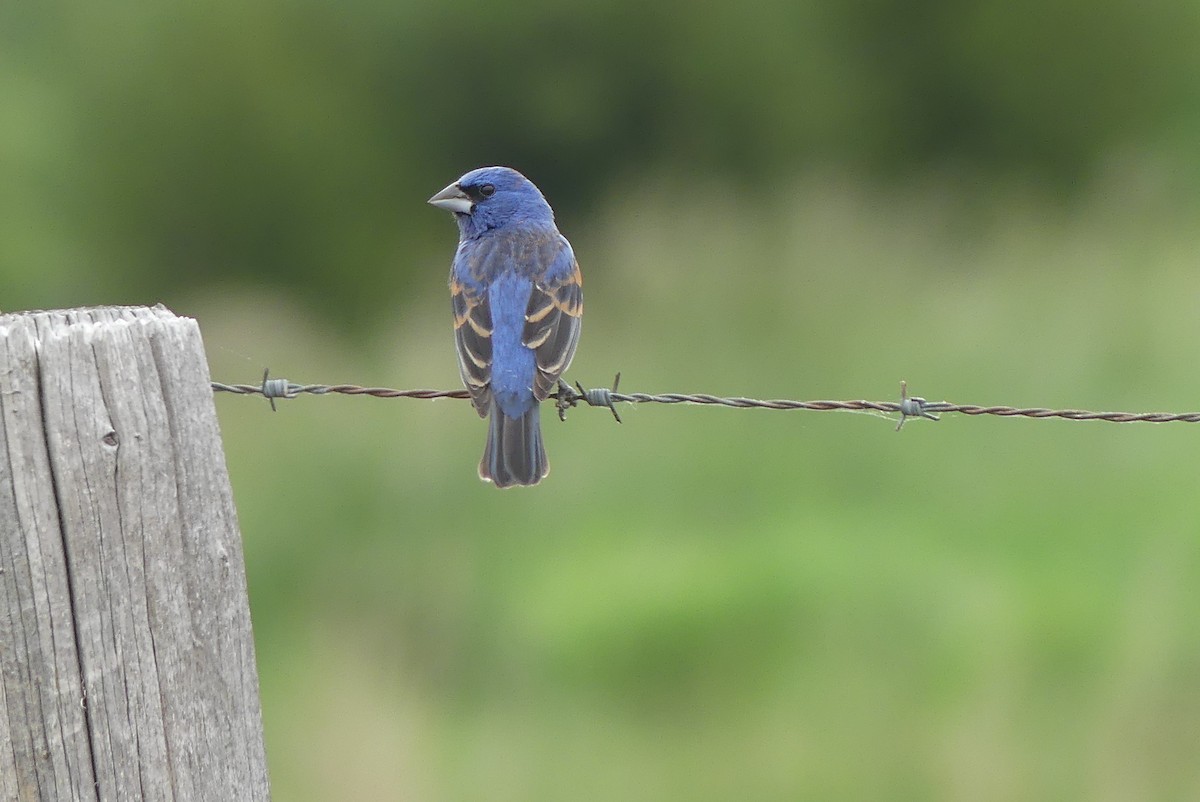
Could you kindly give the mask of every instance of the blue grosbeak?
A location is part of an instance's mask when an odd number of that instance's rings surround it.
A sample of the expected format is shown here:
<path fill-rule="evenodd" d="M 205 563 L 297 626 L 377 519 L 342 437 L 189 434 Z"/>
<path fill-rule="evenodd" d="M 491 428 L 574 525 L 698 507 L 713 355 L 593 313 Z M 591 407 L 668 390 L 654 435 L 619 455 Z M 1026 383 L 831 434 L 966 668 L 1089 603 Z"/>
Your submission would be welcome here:
<path fill-rule="evenodd" d="M 450 284 L 459 369 L 478 415 L 490 418 L 488 438 L 479 469 L 480 477 L 502 487 L 537 484 L 550 470 L 540 432 L 539 402 L 545 400 L 572 359 L 579 336 L 583 308 L 580 270 L 569 242 L 558 231 L 551 208 L 535 185 L 514 169 L 504 167 L 484 167 L 467 173 L 428 200 L 430 204 L 453 212 L 461 235 L 451 269 Z"/>

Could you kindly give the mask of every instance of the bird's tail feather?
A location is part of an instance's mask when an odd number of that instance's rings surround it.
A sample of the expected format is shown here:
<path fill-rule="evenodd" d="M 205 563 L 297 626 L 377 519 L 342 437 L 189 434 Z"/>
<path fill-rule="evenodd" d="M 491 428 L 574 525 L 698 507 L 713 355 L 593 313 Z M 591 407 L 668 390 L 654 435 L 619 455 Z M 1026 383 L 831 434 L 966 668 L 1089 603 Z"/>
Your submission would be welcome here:
<path fill-rule="evenodd" d="M 500 487 L 536 485 L 550 471 L 541 436 L 539 406 L 536 402 L 521 418 L 507 417 L 494 402 L 489 417 L 489 431 L 485 449 L 479 468 L 480 477 Z"/>

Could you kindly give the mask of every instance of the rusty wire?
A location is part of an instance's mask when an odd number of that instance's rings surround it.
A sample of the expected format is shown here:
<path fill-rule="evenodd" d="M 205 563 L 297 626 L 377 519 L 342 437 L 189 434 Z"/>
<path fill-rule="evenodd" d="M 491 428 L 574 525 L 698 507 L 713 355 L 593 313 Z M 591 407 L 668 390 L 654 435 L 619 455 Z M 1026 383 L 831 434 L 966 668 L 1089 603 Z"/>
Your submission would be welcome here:
<path fill-rule="evenodd" d="M 1146 413 L 1112 412 L 1032 407 L 963 405 L 942 401 L 931 402 L 919 397 L 908 395 L 906 383 L 902 381 L 900 401 L 757 399 L 739 396 L 725 397 L 708 394 L 664 393 L 624 393 L 618 391 L 620 376 L 619 372 L 611 388 L 586 389 L 578 384 L 572 387 L 560 381 L 557 391 L 552 394 L 560 418 L 565 420 L 566 412 L 580 404 L 609 409 L 618 423 L 622 421 L 615 406 L 619 403 L 644 404 L 683 404 L 779 410 L 852 411 L 900 415 L 897 431 L 910 418 L 921 417 L 937 421 L 939 414 L 961 414 L 971 416 L 1019 417 L 1034 419 L 1052 418 L 1075 421 L 1104 421 L 1118 423 L 1143 422 L 1156 423 L 1177 422 L 1200 423 L 1200 412 L 1180 413 L 1150 412 Z M 274 410 L 276 398 L 293 398 L 302 394 L 323 395 L 327 394 L 364 395 L 381 398 L 439 399 L 444 398 L 465 399 L 470 397 L 465 389 L 445 390 L 419 389 L 404 390 L 343 384 L 338 385 L 296 384 L 284 379 L 273 379 L 266 373 L 258 385 L 212 383 L 213 392 L 266 396 Z"/>

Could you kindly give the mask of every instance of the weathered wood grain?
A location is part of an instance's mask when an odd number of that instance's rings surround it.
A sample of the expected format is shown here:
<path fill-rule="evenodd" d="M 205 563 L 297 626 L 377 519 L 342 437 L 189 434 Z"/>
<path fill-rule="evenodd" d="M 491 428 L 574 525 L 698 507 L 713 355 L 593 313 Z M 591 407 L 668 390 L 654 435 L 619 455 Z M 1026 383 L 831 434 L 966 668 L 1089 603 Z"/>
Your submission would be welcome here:
<path fill-rule="evenodd" d="M 256 800 L 269 798 L 258 688 L 240 539 L 199 330 L 194 320 L 176 317 L 165 308 L 110 308 L 0 315 L 0 627 L 0 800 Z"/>

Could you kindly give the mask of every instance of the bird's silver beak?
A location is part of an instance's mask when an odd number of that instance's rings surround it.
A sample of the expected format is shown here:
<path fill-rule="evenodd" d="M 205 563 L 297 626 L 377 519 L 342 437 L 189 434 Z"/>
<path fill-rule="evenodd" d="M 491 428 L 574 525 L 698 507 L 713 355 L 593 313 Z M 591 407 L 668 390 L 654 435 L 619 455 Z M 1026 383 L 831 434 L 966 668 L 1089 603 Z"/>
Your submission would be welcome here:
<path fill-rule="evenodd" d="M 470 199 L 460 188 L 457 183 L 453 183 L 428 199 L 428 203 L 442 209 L 461 214 L 470 214 L 473 210 L 474 204 Z"/>

